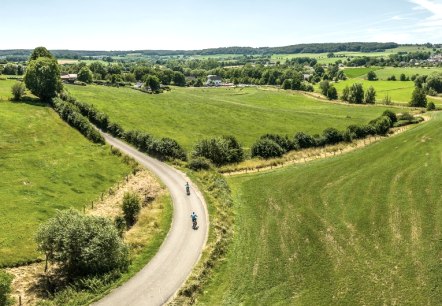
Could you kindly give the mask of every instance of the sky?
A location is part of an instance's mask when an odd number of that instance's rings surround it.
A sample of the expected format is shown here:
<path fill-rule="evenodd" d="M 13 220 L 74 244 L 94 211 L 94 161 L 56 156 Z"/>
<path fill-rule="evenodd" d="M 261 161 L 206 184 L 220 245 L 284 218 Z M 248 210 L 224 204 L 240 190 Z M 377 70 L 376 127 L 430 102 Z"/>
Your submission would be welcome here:
<path fill-rule="evenodd" d="M 166 1 L 138 0 L 1 0 L 0 49 L 31 49 L 42 45 L 50 49 L 93 50 L 144 50 L 148 49 L 187 50 L 233 46 L 269 47 L 306 43 L 366 41 L 408 43 L 442 43 L 442 0 L 372 0 L 368 1 L 346 0 L 217 0 L 170 0 Z"/>

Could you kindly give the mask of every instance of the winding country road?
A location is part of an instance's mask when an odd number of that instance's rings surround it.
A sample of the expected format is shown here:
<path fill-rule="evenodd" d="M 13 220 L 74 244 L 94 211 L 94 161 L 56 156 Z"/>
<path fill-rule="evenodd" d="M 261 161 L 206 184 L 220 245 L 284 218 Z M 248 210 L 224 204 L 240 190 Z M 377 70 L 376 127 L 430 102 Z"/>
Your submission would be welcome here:
<path fill-rule="evenodd" d="M 162 305 L 174 296 L 187 278 L 200 257 L 208 236 L 208 218 L 207 207 L 202 196 L 186 176 L 181 172 L 161 162 L 142 153 L 125 143 L 107 134 L 102 133 L 108 143 L 134 159 L 157 175 L 169 190 L 173 201 L 173 221 L 169 232 L 158 252 L 146 266 L 132 278 L 121 286 L 115 289 L 101 300 L 94 304 L 102 306 L 106 305 L 117 306 L 129 305 L 133 306 L 142 305 Z M 194 211 L 198 216 L 199 230 L 192 230 L 190 214 Z M 191 186 L 191 195 L 187 196 L 185 192 L 185 184 L 187 180 Z"/>

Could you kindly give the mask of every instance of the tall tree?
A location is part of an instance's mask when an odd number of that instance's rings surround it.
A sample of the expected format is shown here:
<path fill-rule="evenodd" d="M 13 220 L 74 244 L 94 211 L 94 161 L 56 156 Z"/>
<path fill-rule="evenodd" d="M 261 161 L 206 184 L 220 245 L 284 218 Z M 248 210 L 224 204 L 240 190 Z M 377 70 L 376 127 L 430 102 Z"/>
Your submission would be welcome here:
<path fill-rule="evenodd" d="M 414 91 L 413 91 L 411 100 L 409 104 L 409 106 L 416 107 L 426 107 L 427 105 L 427 99 L 425 91 L 423 88 L 415 87 Z"/>
<path fill-rule="evenodd" d="M 28 65 L 26 73 L 24 77 L 24 81 L 26 86 L 31 92 L 42 100 L 46 101 L 56 96 L 57 93 L 61 91 L 62 87 L 60 76 L 60 71 L 59 66 L 56 60 L 52 58 L 44 57 L 40 57 L 35 60 L 31 60 Z"/>
<path fill-rule="evenodd" d="M 30 57 L 29 61 L 35 60 L 39 58 L 40 57 L 44 57 L 52 59 L 54 59 L 54 56 L 44 47 L 38 47 L 34 49 Z"/>
<path fill-rule="evenodd" d="M 81 68 L 78 74 L 78 80 L 82 82 L 88 83 L 92 83 L 93 79 L 93 75 L 91 70 L 86 66 L 82 67 L 84 68 Z"/>
<path fill-rule="evenodd" d="M 376 100 L 376 92 L 375 90 L 371 85 L 366 92 L 365 95 L 364 103 L 369 104 L 375 104 Z"/>

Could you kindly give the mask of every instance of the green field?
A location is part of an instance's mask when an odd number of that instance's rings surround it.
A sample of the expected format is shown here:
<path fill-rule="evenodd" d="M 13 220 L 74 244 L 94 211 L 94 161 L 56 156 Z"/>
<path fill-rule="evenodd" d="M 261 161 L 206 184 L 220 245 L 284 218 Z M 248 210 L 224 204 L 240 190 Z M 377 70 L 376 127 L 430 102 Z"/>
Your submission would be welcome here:
<path fill-rule="evenodd" d="M 354 83 L 362 83 L 365 91 L 371 86 L 373 86 L 377 93 L 376 98 L 377 103 L 382 103 L 383 98 L 387 95 L 391 98 L 392 102 L 403 104 L 407 104 L 411 99 L 412 93 L 415 87 L 414 82 L 410 81 L 370 81 L 360 78 L 355 78 L 349 79 L 334 84 L 334 85 L 338 91 L 338 94 L 341 95 L 343 90 L 346 86 L 350 86 Z M 437 105 L 442 105 L 442 99 L 440 98 L 427 96 L 428 101 L 433 101 Z M 318 84 L 316 88 L 317 93 L 320 91 Z"/>
<path fill-rule="evenodd" d="M 101 191 L 105 191 L 130 171 L 129 167 L 122 163 L 120 159 L 110 154 L 109 148 L 92 144 L 80 134 L 63 122 L 53 110 L 47 107 L 22 103 L 0 102 L 0 203 L 0 266 L 11 265 L 36 259 L 38 255 L 33 240 L 37 226 L 54 214 L 56 210 L 72 207 L 82 209 L 84 205 L 97 198 Z M 5 89 L 8 81 L 0 81 L 0 95 L 9 96 Z"/>
<path fill-rule="evenodd" d="M 401 74 L 405 74 L 406 76 L 410 77 L 416 74 L 423 75 L 429 75 L 436 72 L 442 72 L 442 68 L 411 68 L 407 67 L 403 68 L 391 67 L 386 67 L 386 68 L 375 70 L 375 72 L 379 80 L 387 80 L 387 78 L 393 75 L 395 76 L 398 81 L 399 79 Z"/>
<path fill-rule="evenodd" d="M 364 67 L 361 68 L 359 67 L 357 68 L 348 68 L 344 69 L 344 71 L 345 75 L 349 78 L 355 78 L 359 77 L 363 78 L 366 77 L 367 73 L 371 71 L 373 71 L 377 72 L 380 68 L 372 67 L 368 68 Z"/>
<path fill-rule="evenodd" d="M 269 173 L 236 177 L 228 180 L 235 194 L 235 237 L 224 264 L 217 271 L 199 302 L 205 305 L 389 305 L 397 304 L 418 305 L 442 305 L 441 275 L 442 237 L 442 190 L 439 185 L 442 180 L 442 136 L 440 132 L 442 113 L 434 114 L 434 119 L 402 134 L 377 143 L 363 149 L 334 158 L 286 168 Z"/>
<path fill-rule="evenodd" d="M 151 95 L 127 88 L 115 88 L 100 86 L 68 86 L 69 91 L 80 101 L 93 104 L 109 115 L 111 120 L 119 123 L 126 129 L 137 129 L 150 133 L 155 136 L 168 137 L 174 138 L 187 149 L 190 149 L 197 140 L 207 137 L 222 135 L 234 135 L 248 148 L 260 136 L 267 133 L 273 133 L 293 135 L 296 131 L 304 131 L 310 133 L 321 133 L 324 128 L 331 127 L 342 129 L 353 123 L 365 123 L 378 116 L 384 111 L 385 107 L 376 106 L 372 107 L 348 106 L 319 101 L 296 93 L 280 90 L 257 88 L 246 88 L 240 89 L 226 88 L 179 88 L 175 87 L 169 92 L 157 95 Z"/>

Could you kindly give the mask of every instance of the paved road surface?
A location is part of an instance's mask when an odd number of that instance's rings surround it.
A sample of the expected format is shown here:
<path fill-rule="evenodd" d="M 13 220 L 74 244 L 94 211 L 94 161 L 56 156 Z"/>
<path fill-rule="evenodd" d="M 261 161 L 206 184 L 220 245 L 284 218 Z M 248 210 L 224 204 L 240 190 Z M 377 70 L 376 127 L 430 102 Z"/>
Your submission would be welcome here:
<path fill-rule="evenodd" d="M 158 252 L 150 262 L 143 269 L 127 282 L 114 290 L 108 295 L 93 305 L 113 305 L 117 306 L 129 305 L 133 306 L 142 305 L 161 305 L 167 302 L 178 290 L 191 272 L 193 267 L 199 259 L 208 235 L 208 217 L 207 208 L 203 198 L 190 181 L 184 174 L 169 166 L 138 151 L 125 143 L 106 134 L 103 134 L 107 142 L 133 158 L 157 175 L 169 190 L 173 201 L 173 219 L 170 231 Z M 193 210 L 198 216 L 199 230 L 193 230 L 190 216 Z M 185 192 L 185 184 L 187 180 L 191 186 L 191 195 L 187 196 Z"/>

